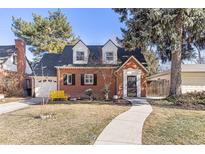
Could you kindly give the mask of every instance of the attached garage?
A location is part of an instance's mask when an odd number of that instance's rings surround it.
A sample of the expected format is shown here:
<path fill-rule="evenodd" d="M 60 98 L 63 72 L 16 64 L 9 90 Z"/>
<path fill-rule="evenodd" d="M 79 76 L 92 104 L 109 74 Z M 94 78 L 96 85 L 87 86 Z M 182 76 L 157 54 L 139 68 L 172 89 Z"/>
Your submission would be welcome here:
<path fill-rule="evenodd" d="M 57 54 L 51 53 L 49 54 L 45 54 L 39 62 L 33 65 L 33 74 L 32 79 L 33 77 L 32 88 L 32 95 L 35 97 L 49 97 L 50 91 L 53 90 L 57 90 L 57 74 L 55 66 L 59 66 L 57 65 L 61 62 L 58 59 L 60 55 L 61 54 Z"/>
<path fill-rule="evenodd" d="M 33 90 L 34 88 L 34 93 L 35 97 L 49 97 L 50 91 L 53 90 L 57 90 L 57 77 L 34 77 L 34 85 Z"/>

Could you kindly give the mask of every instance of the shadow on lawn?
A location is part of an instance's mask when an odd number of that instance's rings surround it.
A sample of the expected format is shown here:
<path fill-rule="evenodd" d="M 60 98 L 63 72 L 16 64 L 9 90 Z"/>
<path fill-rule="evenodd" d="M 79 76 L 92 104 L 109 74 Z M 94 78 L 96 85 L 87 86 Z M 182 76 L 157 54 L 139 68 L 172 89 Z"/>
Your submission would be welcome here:
<path fill-rule="evenodd" d="M 36 115 L 28 114 L 29 113 L 22 114 L 10 113 L 6 113 L 6 116 L 15 117 L 29 117 L 34 118 L 35 116 Z"/>
<path fill-rule="evenodd" d="M 76 101 L 49 101 L 48 105 L 52 105 L 63 104 L 69 105 L 80 104 L 88 104 L 92 105 L 90 104 L 99 105 L 109 105 L 124 106 L 131 106 L 131 103 L 128 101 L 124 100 L 119 102 L 107 101 L 99 101 L 93 100 L 95 101 L 83 100 L 78 100 Z"/>
<path fill-rule="evenodd" d="M 173 102 L 167 101 L 166 99 L 158 100 L 154 100 L 148 99 L 147 101 L 153 106 L 165 108 L 181 109 L 186 110 L 192 110 L 205 111 L 205 105 L 199 104 L 176 104 Z"/>

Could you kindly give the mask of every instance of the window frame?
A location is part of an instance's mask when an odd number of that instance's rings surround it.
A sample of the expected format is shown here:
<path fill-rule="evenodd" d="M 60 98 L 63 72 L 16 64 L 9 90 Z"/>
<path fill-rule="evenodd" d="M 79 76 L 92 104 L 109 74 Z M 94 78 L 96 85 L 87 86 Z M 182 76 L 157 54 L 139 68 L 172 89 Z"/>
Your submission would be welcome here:
<path fill-rule="evenodd" d="M 105 60 L 108 62 L 113 62 L 114 60 L 114 52 L 112 51 L 106 51 L 105 54 Z M 110 56 L 106 55 L 110 53 L 112 53 L 112 58 L 112 60 L 109 59 L 111 56 L 109 55 Z"/>
<path fill-rule="evenodd" d="M 69 73 L 67 74 L 64 74 L 64 78 L 65 76 L 66 75 L 66 84 L 65 83 L 64 79 L 63 78 L 63 83 L 64 85 L 68 85 L 72 85 L 72 79 L 73 81 L 72 76 L 72 74 Z M 70 76 L 70 80 L 69 82 L 69 78 Z"/>
<path fill-rule="evenodd" d="M 17 55 L 15 53 L 12 58 L 13 64 L 16 65 L 17 65 Z"/>
<path fill-rule="evenodd" d="M 85 52 L 83 51 L 76 51 L 76 61 L 85 61 Z M 78 53 L 83 53 L 83 58 L 81 57 L 83 59 L 77 59 L 79 58 Z M 80 56 L 82 56 L 81 54 Z"/>
<path fill-rule="evenodd" d="M 84 74 L 84 84 L 87 85 L 93 85 L 94 83 L 94 74 Z M 88 81 L 88 82 L 87 83 L 87 81 Z"/>

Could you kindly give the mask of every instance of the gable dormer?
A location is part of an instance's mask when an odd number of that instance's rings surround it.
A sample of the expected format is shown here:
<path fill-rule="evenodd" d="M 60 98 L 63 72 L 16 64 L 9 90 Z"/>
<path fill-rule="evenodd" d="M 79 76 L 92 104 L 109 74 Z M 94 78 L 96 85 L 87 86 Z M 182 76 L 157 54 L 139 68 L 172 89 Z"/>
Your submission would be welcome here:
<path fill-rule="evenodd" d="M 106 44 L 105 42 L 105 44 L 102 48 L 102 63 L 105 64 L 117 64 L 117 54 L 118 48 L 110 39 L 109 42 L 108 40 Z"/>
<path fill-rule="evenodd" d="M 73 64 L 87 64 L 88 62 L 89 54 L 89 50 L 87 46 L 80 40 L 80 42 L 79 40 L 73 48 L 72 47 L 73 51 Z"/>

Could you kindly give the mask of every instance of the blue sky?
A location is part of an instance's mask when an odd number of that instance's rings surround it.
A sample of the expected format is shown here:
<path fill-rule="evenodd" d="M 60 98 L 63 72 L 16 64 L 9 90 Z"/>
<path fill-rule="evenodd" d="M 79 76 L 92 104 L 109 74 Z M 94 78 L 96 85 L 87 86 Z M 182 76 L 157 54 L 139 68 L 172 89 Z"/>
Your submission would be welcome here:
<path fill-rule="evenodd" d="M 116 36 L 121 37 L 121 33 L 120 29 L 123 25 L 119 21 L 117 14 L 111 9 L 60 9 L 64 12 L 68 19 L 73 29 L 74 34 L 78 35 L 86 44 L 104 44 L 108 39 L 116 37 Z M 27 21 L 32 21 L 32 13 L 36 13 L 41 15 L 46 16 L 48 15 L 48 11 L 54 11 L 58 9 L 0 9 L 0 45 L 9 45 L 14 44 L 14 41 L 15 37 L 11 29 L 12 20 L 12 16 L 19 17 Z M 28 51 L 27 52 L 27 56 L 30 60 L 32 58 L 32 54 Z"/>

